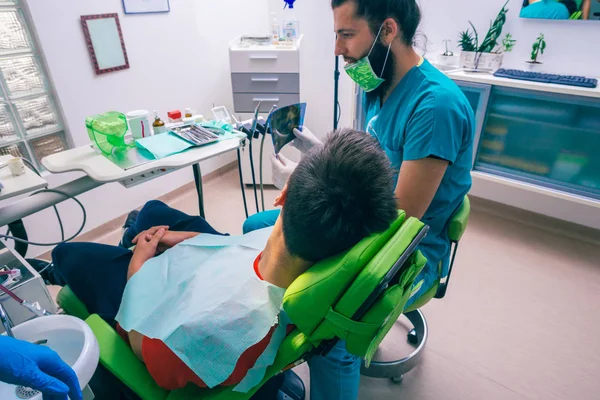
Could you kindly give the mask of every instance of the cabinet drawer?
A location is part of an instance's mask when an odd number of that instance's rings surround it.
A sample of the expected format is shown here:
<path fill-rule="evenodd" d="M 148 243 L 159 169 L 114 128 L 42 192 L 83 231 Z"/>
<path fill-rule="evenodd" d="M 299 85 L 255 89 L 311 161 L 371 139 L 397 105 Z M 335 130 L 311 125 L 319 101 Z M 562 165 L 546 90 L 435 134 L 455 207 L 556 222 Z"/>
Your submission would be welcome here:
<path fill-rule="evenodd" d="M 261 51 L 247 50 L 242 51 L 230 50 L 231 73 L 246 73 L 250 72 L 259 73 L 299 73 L 299 51 L 285 51 L 287 50 L 269 51 L 265 50 Z"/>
<path fill-rule="evenodd" d="M 234 93 L 299 93 L 299 74 L 295 73 L 276 74 L 248 73 L 234 73 L 232 76 L 232 87 Z"/>
<path fill-rule="evenodd" d="M 244 113 L 253 113 L 259 101 L 263 100 L 259 112 L 269 112 L 272 106 L 276 105 L 279 107 L 299 103 L 299 94 L 292 94 L 270 93 L 261 94 L 257 93 L 234 93 L 233 97 L 234 99 L 234 106 L 235 112 Z"/>

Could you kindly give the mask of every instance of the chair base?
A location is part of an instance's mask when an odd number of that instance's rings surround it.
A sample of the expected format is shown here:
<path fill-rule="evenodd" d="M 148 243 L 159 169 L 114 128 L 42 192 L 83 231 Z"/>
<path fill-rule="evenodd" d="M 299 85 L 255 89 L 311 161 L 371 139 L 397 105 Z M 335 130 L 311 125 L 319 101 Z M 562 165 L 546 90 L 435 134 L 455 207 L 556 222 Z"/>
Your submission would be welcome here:
<path fill-rule="evenodd" d="M 361 368 L 361 375 L 378 378 L 387 378 L 398 384 L 402 382 L 403 375 L 410 371 L 418 365 L 422 356 L 422 350 L 424 349 L 428 335 L 428 327 L 423 313 L 419 309 L 404 314 L 409 320 L 414 328 L 407 334 L 407 340 L 417 348 L 408 356 L 399 360 L 386 362 L 373 360 L 368 368 L 365 367 L 364 362 Z"/>

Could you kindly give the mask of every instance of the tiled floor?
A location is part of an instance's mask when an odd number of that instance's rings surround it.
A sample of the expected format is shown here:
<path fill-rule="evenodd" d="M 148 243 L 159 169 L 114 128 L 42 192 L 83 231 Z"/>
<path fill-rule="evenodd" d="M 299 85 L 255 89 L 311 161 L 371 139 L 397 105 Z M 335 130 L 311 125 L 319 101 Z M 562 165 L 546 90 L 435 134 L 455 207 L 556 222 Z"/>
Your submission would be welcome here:
<path fill-rule="evenodd" d="M 600 247 L 499 218 L 479 211 L 474 208 L 469 227 L 461 243 L 448 295 L 444 300 L 434 300 L 423 309 L 429 323 L 430 335 L 423 362 L 417 369 L 406 375 L 402 385 L 396 385 L 387 380 L 362 378 L 360 399 L 462 400 L 529 399 L 551 400 L 558 399 L 600 400 L 600 319 L 597 311 L 600 306 Z M 231 170 L 223 176 L 205 184 L 207 219 L 219 230 L 239 235 L 244 215 L 236 172 Z M 387 359 L 394 353 L 411 350 L 405 344 L 405 331 L 399 323 L 384 343 L 383 352 Z M 189 213 L 197 213 L 196 195 L 191 192 L 178 197 L 171 205 Z M 99 239 L 106 243 L 117 243 L 120 231 Z M 266 193 L 266 203 L 269 207 L 279 191 L 268 189 Z M 303 366 L 298 371 L 307 380 L 307 368 Z M 247 190 L 249 204 L 254 204 L 252 191 Z"/>

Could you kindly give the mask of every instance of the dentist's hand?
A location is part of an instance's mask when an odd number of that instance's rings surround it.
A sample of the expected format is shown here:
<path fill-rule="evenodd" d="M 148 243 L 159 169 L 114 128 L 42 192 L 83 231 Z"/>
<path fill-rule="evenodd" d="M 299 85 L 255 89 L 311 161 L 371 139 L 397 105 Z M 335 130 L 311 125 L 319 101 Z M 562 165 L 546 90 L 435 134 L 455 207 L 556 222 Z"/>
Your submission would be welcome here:
<path fill-rule="evenodd" d="M 0 381 L 32 388 L 41 392 L 44 400 L 68 400 L 68 396 L 73 400 L 82 400 L 82 395 L 78 379 L 74 371 L 50 348 L 4 336 L 0 336 Z"/>
<path fill-rule="evenodd" d="M 289 178 L 295 169 L 298 164 L 291 161 L 280 153 L 277 155 L 273 154 L 271 155 L 272 167 L 273 182 L 276 187 L 281 190 L 283 189 Z"/>
<path fill-rule="evenodd" d="M 293 146 L 297 148 L 300 152 L 304 154 L 306 153 L 315 146 L 323 144 L 308 128 L 304 126 L 302 130 L 294 129 L 293 132 L 296 137 L 293 141 Z"/>

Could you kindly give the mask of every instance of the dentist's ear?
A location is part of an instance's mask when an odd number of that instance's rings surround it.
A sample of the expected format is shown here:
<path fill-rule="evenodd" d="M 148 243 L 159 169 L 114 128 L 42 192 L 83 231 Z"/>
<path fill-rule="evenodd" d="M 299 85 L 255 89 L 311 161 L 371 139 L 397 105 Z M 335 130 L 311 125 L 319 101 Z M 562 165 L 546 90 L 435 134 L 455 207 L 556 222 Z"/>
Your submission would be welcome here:
<path fill-rule="evenodd" d="M 286 183 L 280 194 L 275 200 L 274 205 L 275 207 L 279 207 L 279 206 L 283 207 L 284 204 L 287 197 L 288 188 L 288 184 Z"/>

